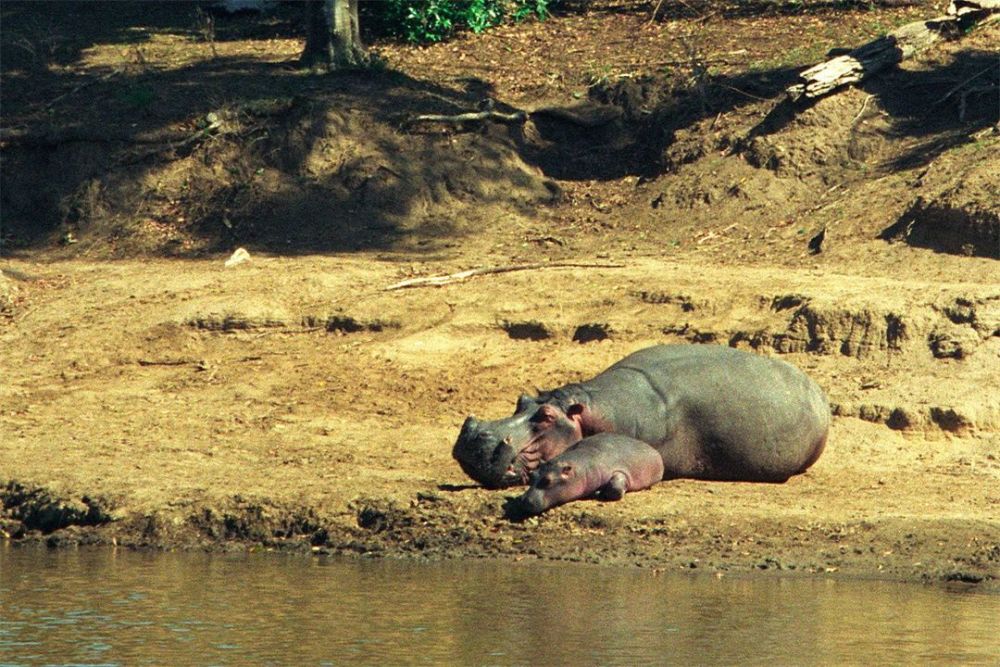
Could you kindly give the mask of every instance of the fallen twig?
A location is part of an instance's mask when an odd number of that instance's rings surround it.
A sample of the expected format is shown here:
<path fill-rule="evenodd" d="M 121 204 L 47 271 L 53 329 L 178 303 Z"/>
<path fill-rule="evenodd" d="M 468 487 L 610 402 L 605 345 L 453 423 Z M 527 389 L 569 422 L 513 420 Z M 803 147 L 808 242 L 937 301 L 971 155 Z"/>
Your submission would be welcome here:
<path fill-rule="evenodd" d="M 149 359 L 141 358 L 136 361 L 141 366 L 181 366 L 193 364 L 197 365 L 205 363 L 199 360 L 187 359 Z"/>
<path fill-rule="evenodd" d="M 43 147 L 56 146 L 66 143 L 82 142 L 103 143 L 123 143 L 141 145 L 156 145 L 158 150 L 166 148 L 176 148 L 184 146 L 211 135 L 217 134 L 222 125 L 221 119 L 215 114 L 208 114 L 213 118 L 207 118 L 205 127 L 192 132 L 179 132 L 170 130 L 147 133 L 135 133 L 131 134 L 111 129 L 97 129 L 79 126 L 47 127 L 34 131 L 16 128 L 0 128 L 0 143 L 12 146 Z M 223 129 L 222 133 L 230 133 Z"/>
<path fill-rule="evenodd" d="M 857 114 L 852 121 L 852 125 L 858 122 L 864 113 L 870 101 L 875 95 L 867 95 L 864 101 L 860 110 Z"/>
<path fill-rule="evenodd" d="M 45 109 L 50 110 L 60 101 L 79 92 L 84 89 L 94 84 L 106 81 L 115 76 L 120 75 L 120 70 L 116 69 L 100 77 L 89 79 L 79 84 L 69 91 L 54 98 L 46 105 Z"/>
<path fill-rule="evenodd" d="M 422 122 L 452 123 L 457 124 L 473 121 L 493 120 L 504 123 L 524 123 L 528 117 L 527 113 L 519 110 L 511 113 L 507 113 L 490 110 L 470 112 L 455 114 L 427 114 L 416 116 L 405 125 L 410 126 Z"/>
<path fill-rule="evenodd" d="M 967 109 L 968 96 L 976 94 L 992 92 L 998 90 L 998 86 L 983 86 L 985 87 L 970 88 L 962 92 L 959 103 L 959 118 L 960 122 L 964 122 Z"/>
<path fill-rule="evenodd" d="M 985 74 L 995 69 L 998 65 L 992 65 L 964 80 L 952 88 L 930 106 L 933 109 L 948 100 L 952 95 L 966 87 L 970 83 Z"/>
<path fill-rule="evenodd" d="M 483 275 L 552 268 L 624 268 L 625 264 L 611 263 L 585 263 L 563 262 L 553 262 L 492 267 L 482 267 L 445 275 L 407 279 L 389 286 L 385 287 L 383 291 L 390 291 L 407 288 L 429 286 L 439 286 L 462 281 L 475 276 Z"/>
<path fill-rule="evenodd" d="M 698 21 L 703 21 L 716 13 L 714 12 L 707 15 L 703 14 L 684 0 L 679 0 L 680 4 L 681 4 L 695 14 Z M 653 23 L 657 17 L 663 4 L 664 0 L 658 0 L 658 1 L 650 16 L 649 23 Z"/>
<path fill-rule="evenodd" d="M 716 85 L 726 89 L 730 90 L 751 99 L 753 99 L 758 101 L 767 102 L 771 99 L 758 96 L 751 94 L 732 86 L 725 84 L 716 82 Z"/>

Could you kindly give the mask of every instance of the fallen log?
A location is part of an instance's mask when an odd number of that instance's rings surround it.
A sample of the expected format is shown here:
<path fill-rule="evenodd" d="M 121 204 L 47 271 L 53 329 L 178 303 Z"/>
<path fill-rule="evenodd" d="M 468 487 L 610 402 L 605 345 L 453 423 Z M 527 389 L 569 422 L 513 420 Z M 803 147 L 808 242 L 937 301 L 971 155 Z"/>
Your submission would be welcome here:
<path fill-rule="evenodd" d="M 954 15 L 983 10 L 995 12 L 1000 10 L 1000 0 L 952 0 L 949 5 L 947 10 L 947 14 Z"/>
<path fill-rule="evenodd" d="M 805 70 L 799 74 L 799 82 L 786 88 L 787 95 L 793 101 L 818 98 L 847 85 L 858 83 L 883 70 L 897 64 L 943 39 L 957 37 L 977 23 L 992 20 L 999 17 L 992 12 L 1000 10 L 1000 0 L 954 0 L 949 8 L 950 15 L 906 24 L 879 38 L 854 49 L 848 53 L 831 59 Z"/>

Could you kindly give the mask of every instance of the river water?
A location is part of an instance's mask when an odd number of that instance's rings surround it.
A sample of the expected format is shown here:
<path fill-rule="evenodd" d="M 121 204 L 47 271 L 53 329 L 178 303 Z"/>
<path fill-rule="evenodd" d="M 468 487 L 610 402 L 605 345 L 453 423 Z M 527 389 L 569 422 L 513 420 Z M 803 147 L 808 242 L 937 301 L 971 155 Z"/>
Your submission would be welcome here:
<path fill-rule="evenodd" d="M 479 561 L 432 563 L 387 560 L 323 559 L 265 554 L 138 553 L 124 550 L 44 550 L 0 545 L 0 665 L 338 665 L 342 664 L 621 665 L 1000 664 L 1000 596 L 912 585 L 808 579 L 744 578 L 655 574 L 649 570 L 573 565 Z"/>

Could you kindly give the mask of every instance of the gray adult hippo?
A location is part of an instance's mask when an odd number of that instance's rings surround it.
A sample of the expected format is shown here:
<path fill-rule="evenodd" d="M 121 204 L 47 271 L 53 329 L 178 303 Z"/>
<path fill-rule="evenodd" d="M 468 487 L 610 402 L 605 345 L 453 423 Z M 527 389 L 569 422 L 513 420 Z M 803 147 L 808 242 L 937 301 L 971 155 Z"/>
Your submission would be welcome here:
<path fill-rule="evenodd" d="M 626 493 L 649 488 L 661 480 L 664 472 L 663 460 L 658 451 L 646 443 L 620 434 L 602 433 L 582 439 L 557 457 L 543 464 L 532 473 L 530 488 L 513 503 L 512 510 L 515 514 L 538 514 L 557 506 L 579 499 L 594 497 L 613 501 L 620 500 Z"/>
<path fill-rule="evenodd" d="M 607 432 L 625 435 L 653 446 L 663 459 L 663 479 L 684 478 L 778 483 L 806 470 L 818 459 L 826 443 L 831 413 L 824 392 L 804 373 L 786 362 L 722 346 L 708 345 L 660 345 L 636 351 L 588 381 L 569 384 L 533 397 L 522 395 L 511 418 L 481 422 L 471 416 L 465 420 L 452 453 L 466 474 L 489 489 L 528 483 L 531 472 L 587 436 Z"/>

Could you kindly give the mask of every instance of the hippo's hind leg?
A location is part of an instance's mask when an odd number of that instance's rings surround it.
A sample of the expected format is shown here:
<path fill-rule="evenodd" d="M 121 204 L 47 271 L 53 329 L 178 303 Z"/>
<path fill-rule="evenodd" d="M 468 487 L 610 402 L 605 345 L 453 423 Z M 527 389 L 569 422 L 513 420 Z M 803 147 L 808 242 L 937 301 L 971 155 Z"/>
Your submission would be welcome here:
<path fill-rule="evenodd" d="M 602 500 L 617 501 L 623 498 L 627 490 L 628 482 L 626 475 L 622 471 L 617 471 L 611 475 L 611 480 L 599 490 L 599 496 Z"/>

